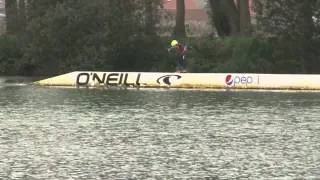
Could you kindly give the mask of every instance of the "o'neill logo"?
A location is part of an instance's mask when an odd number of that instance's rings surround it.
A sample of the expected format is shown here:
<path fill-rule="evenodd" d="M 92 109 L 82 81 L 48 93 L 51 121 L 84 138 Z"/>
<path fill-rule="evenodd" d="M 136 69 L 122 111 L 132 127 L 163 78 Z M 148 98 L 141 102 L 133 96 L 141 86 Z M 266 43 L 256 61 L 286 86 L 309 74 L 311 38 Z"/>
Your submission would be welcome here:
<path fill-rule="evenodd" d="M 229 86 L 245 85 L 245 86 L 253 84 L 259 84 L 259 77 L 258 75 L 254 76 L 256 75 L 230 75 L 230 74 L 225 77 L 225 83 Z"/>
<path fill-rule="evenodd" d="M 141 75 L 140 73 L 136 74 L 132 73 L 131 74 L 127 73 L 100 73 L 88 72 L 78 73 L 76 80 L 76 85 L 81 86 L 88 86 L 91 80 L 91 82 L 95 82 L 99 84 L 103 84 L 107 86 L 116 86 L 120 85 L 129 86 L 134 86 L 132 87 L 140 86 L 140 79 Z M 129 83 L 129 79 L 131 80 Z"/>
<path fill-rule="evenodd" d="M 175 81 L 181 78 L 183 76 L 177 75 L 164 75 L 166 76 L 162 76 L 157 79 L 157 83 L 161 85 L 164 84 L 169 86 Z"/>

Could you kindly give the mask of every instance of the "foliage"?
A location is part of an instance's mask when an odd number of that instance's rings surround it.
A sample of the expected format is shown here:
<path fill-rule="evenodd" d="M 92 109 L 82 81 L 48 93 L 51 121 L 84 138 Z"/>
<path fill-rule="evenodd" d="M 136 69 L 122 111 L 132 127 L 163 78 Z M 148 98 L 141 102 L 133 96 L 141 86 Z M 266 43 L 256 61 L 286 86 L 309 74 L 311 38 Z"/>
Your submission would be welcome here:
<path fill-rule="evenodd" d="M 0 74 L 4 74 L 9 75 L 16 74 L 22 67 L 23 63 L 19 61 L 21 61 L 22 53 L 21 48 L 19 45 L 18 40 L 16 37 L 7 35 L 4 35 L 0 36 Z"/>
<path fill-rule="evenodd" d="M 150 10 L 149 6 L 156 7 L 159 5 L 156 1 L 149 1 L 137 0 L 133 1 L 117 0 L 97 0 L 93 1 L 83 0 L 68 0 L 57 4 L 54 8 L 49 9 L 44 15 L 37 18 L 33 18 L 29 24 L 24 37 L 25 47 L 24 51 L 26 61 L 33 65 L 37 65 L 36 74 L 54 74 L 76 70 L 105 70 L 127 71 L 144 70 L 149 69 L 153 61 L 157 59 L 152 52 L 152 48 L 157 47 L 158 38 L 155 31 L 155 26 L 157 22 L 156 18 L 149 19 L 145 12 L 153 13 L 149 16 L 156 17 L 156 12 Z"/>
<path fill-rule="evenodd" d="M 257 25 L 258 31 L 268 34 L 276 36 L 279 38 L 285 38 L 295 40 L 305 40 L 309 41 L 313 36 L 319 35 L 320 26 L 319 25 L 320 13 L 319 9 L 320 5 L 319 1 L 315 0 L 306 1 L 294 0 L 263 0 L 259 1 L 254 1 L 254 4 L 256 13 Z"/>
<path fill-rule="evenodd" d="M 317 44 L 319 47 L 319 41 L 311 41 L 308 46 L 299 45 L 295 42 L 291 40 L 286 41 L 282 40 L 280 41 L 274 38 L 242 38 L 237 38 L 193 39 L 192 42 L 193 51 L 189 56 L 189 71 L 194 72 L 214 72 L 225 73 L 229 72 L 248 73 L 319 73 L 320 69 L 316 67 L 320 65 L 318 61 L 320 55 L 319 51 L 315 48 Z"/>
<path fill-rule="evenodd" d="M 20 3 L 18 9 L 16 3 L 8 2 L 8 35 L 0 36 L 0 74 L 36 75 L 54 75 L 77 70 L 116 71 L 174 71 L 175 59 L 166 51 L 171 39 L 158 36 L 160 18 L 161 0 L 67 0 L 53 0 L 49 1 L 37 0 L 28 0 L 27 4 Z M 256 13 L 256 36 L 237 36 L 246 34 L 244 30 L 250 27 L 247 8 L 248 4 L 241 1 L 225 0 L 213 0 L 209 2 L 220 4 L 212 10 L 212 17 L 215 21 L 215 26 L 221 37 L 189 37 L 178 40 L 191 46 L 192 48 L 188 55 L 188 68 L 190 72 L 286 73 L 320 73 L 319 64 L 320 52 L 318 48 L 320 44 L 319 34 L 320 30 L 320 1 L 316 0 L 309 1 L 287 0 L 268 0 L 254 1 Z"/>
<path fill-rule="evenodd" d="M 269 62 L 271 48 L 266 42 L 260 41 L 254 38 L 217 38 L 215 39 L 205 40 L 207 39 L 196 40 L 197 42 L 193 49 L 194 53 L 197 58 L 192 61 L 193 62 L 192 69 L 193 71 L 202 72 L 205 70 L 207 72 L 266 72 L 270 70 L 272 62 Z"/>

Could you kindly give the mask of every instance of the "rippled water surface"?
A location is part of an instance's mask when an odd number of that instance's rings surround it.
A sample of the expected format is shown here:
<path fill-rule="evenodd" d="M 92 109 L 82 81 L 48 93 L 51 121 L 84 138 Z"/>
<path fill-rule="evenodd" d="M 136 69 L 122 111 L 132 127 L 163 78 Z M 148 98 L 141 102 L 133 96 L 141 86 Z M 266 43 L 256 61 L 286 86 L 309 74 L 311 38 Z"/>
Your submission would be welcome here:
<path fill-rule="evenodd" d="M 320 179 L 320 93 L 240 92 L 228 92 L 173 90 L 112 90 L 45 88 L 19 85 L 0 85 L 0 179 L 191 179 L 293 179 L 297 178 L 308 179 Z"/>

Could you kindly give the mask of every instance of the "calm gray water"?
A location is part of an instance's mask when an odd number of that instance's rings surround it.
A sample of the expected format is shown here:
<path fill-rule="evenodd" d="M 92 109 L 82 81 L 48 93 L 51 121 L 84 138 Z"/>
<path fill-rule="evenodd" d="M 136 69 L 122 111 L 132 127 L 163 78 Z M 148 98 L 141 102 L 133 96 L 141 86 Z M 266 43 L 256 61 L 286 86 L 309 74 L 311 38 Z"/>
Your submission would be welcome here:
<path fill-rule="evenodd" d="M 21 84 L 7 84 L 3 82 L 0 86 L 0 179 L 301 179 L 320 179 L 320 93 L 243 92 L 228 92 L 173 90 L 114 90 L 47 88 L 28 86 Z"/>

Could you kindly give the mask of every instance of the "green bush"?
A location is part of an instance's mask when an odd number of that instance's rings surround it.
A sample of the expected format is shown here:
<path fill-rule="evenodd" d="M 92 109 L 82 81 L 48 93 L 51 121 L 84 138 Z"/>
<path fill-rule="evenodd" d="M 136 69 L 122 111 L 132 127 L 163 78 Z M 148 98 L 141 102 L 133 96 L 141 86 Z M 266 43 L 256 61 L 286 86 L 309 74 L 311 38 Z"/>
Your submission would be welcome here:
<path fill-rule="evenodd" d="M 267 38 L 249 37 L 243 38 L 239 37 L 235 38 L 198 38 L 189 40 L 193 48 L 189 55 L 189 71 L 194 72 L 215 72 L 224 73 L 228 72 L 241 73 L 319 73 L 320 69 L 318 68 L 319 64 L 320 51 L 315 47 L 319 47 L 320 41 L 316 40 L 307 43 L 299 42 L 295 42 L 291 40 L 278 39 L 274 38 L 267 39 Z"/>
<path fill-rule="evenodd" d="M 0 74 L 3 75 L 15 75 L 19 74 L 19 71 L 22 66 L 23 63 L 21 61 L 22 53 L 21 48 L 18 40 L 15 36 L 3 35 L 1 36 L 0 37 Z"/>
<path fill-rule="evenodd" d="M 102 43 L 99 38 L 85 37 L 78 39 L 81 43 L 68 46 L 64 46 L 60 47 L 53 43 L 59 39 L 51 40 L 53 44 L 40 44 L 40 42 L 34 41 L 35 44 L 39 43 L 39 46 L 28 49 L 22 49 L 20 42 L 21 40 L 14 36 L 4 35 L 0 37 L 0 74 L 5 75 L 47 75 L 58 74 L 75 70 L 114 71 L 173 72 L 175 69 L 175 59 L 171 54 L 167 52 L 171 39 L 163 37 L 151 36 L 143 35 L 139 36 L 135 36 L 123 41 L 119 47 L 111 49 L 106 43 Z M 245 38 L 189 38 L 180 41 L 189 45 L 191 49 L 187 57 L 187 67 L 190 72 L 200 72 L 204 73 L 209 72 L 226 73 L 228 72 L 237 73 L 319 73 L 319 60 L 320 54 L 318 48 L 320 44 L 319 39 L 305 44 L 285 40 L 273 39 Z"/>
<path fill-rule="evenodd" d="M 263 73 L 269 71 L 272 65 L 271 53 L 272 49 L 269 44 L 261 40 L 253 38 L 238 38 L 236 39 L 227 39 L 223 41 L 219 40 L 221 46 L 227 47 L 228 56 L 222 55 L 225 57 L 219 63 L 215 69 L 216 72 L 227 72 L 256 73 L 258 72 Z"/>

